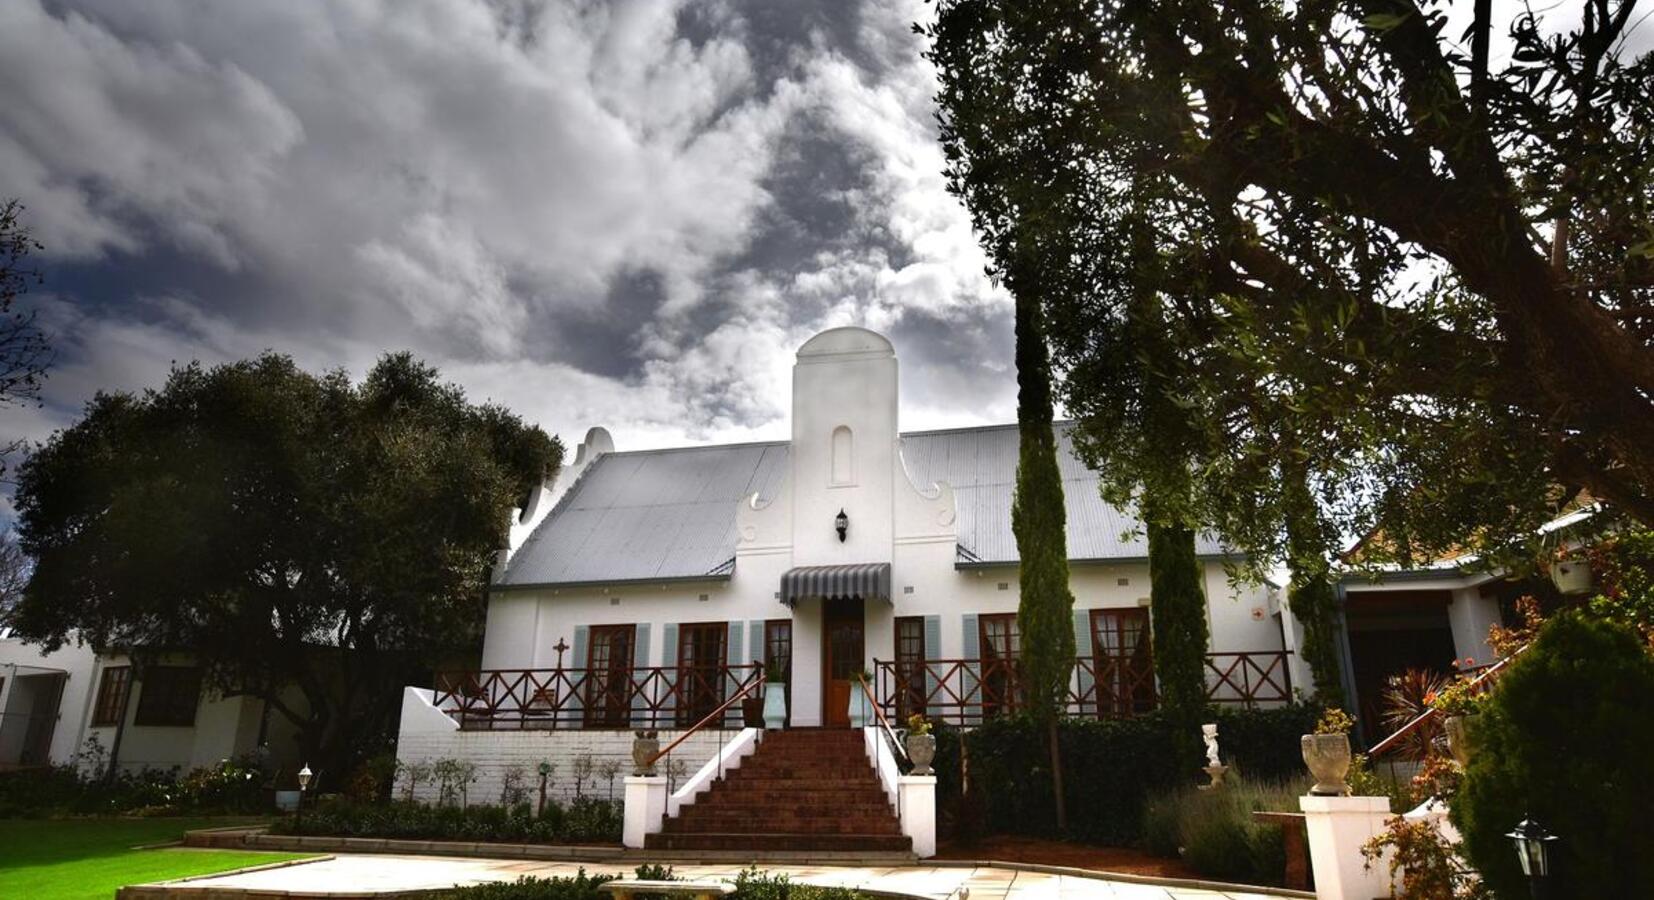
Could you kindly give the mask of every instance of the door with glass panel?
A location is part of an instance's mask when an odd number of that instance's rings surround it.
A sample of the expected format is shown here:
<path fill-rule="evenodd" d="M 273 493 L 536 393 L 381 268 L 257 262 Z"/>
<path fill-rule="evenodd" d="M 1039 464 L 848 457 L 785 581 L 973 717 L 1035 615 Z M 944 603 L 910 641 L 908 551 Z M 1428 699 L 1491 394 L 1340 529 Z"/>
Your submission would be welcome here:
<path fill-rule="evenodd" d="M 895 656 L 894 663 L 896 715 L 901 722 L 915 714 L 925 714 L 926 708 L 924 617 L 912 616 L 895 618 Z"/>
<path fill-rule="evenodd" d="M 766 673 L 777 672 L 782 681 L 778 686 L 766 687 L 766 690 L 779 689 L 783 691 L 789 720 L 792 706 L 791 684 L 792 680 L 792 621 L 787 619 L 767 620 L 765 624 L 764 662 Z"/>
<path fill-rule="evenodd" d="M 1016 614 L 994 614 L 979 616 L 980 644 L 982 663 L 981 680 L 983 712 L 985 718 L 1014 711 L 1018 702 L 1016 668 L 1020 650 L 1020 639 Z"/>
<path fill-rule="evenodd" d="M 863 670 L 865 662 L 864 627 L 864 608 L 862 598 L 829 598 L 823 601 L 823 721 L 827 727 L 850 727 L 849 702 L 853 690 L 859 690 L 854 681 L 855 675 Z"/>
<path fill-rule="evenodd" d="M 598 727 L 623 727 L 629 724 L 635 625 L 592 626 L 588 651 L 585 705 L 586 725 Z"/>
<path fill-rule="evenodd" d="M 682 625 L 679 632 L 678 667 L 679 704 L 677 718 L 681 725 L 693 725 L 717 709 L 724 701 L 728 624 L 723 622 Z"/>
<path fill-rule="evenodd" d="M 1153 710 L 1157 702 L 1149 628 L 1148 610 L 1139 608 L 1093 610 L 1091 614 L 1096 691 L 1099 715 L 1117 717 L 1135 715 Z"/>

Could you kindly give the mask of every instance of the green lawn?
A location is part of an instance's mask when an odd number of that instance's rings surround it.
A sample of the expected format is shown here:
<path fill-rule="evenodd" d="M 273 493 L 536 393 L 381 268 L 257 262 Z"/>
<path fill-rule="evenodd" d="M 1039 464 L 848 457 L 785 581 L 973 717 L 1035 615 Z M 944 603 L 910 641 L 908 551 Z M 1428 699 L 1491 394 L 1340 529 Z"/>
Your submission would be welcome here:
<path fill-rule="evenodd" d="M 120 886 L 210 873 L 304 857 L 308 854 L 294 854 L 165 848 L 135 851 L 132 847 L 180 839 L 187 829 L 237 824 L 235 819 L 137 818 L 92 818 L 51 820 L 0 820 L 0 897 L 33 900 L 111 900 Z"/>

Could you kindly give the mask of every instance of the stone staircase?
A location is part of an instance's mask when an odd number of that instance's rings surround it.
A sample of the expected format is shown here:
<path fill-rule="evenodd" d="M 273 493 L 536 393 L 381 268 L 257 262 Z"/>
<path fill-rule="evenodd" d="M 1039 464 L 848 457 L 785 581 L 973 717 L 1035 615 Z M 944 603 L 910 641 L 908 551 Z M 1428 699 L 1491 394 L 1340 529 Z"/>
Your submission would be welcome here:
<path fill-rule="evenodd" d="M 667 819 L 662 831 L 647 836 L 646 849 L 673 851 L 846 851 L 912 853 L 911 839 L 901 833 L 900 824 L 867 757 L 860 729 L 792 729 L 766 732 L 754 753 L 674 818 Z"/>

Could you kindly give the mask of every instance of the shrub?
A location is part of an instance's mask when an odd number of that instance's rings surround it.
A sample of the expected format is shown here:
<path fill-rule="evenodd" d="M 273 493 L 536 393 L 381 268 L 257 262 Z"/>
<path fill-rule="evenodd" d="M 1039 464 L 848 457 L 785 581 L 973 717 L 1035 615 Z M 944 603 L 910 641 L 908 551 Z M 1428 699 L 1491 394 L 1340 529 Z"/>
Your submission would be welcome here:
<path fill-rule="evenodd" d="M 110 778 L 101 777 L 102 765 L 68 764 L 47 769 L 0 773 L 0 817 L 38 817 L 69 814 L 137 814 L 152 815 L 256 812 L 265 807 L 264 776 L 251 758 L 221 761 L 217 766 L 198 768 L 180 776 L 177 769 L 147 768 L 137 772 L 122 771 Z"/>
<path fill-rule="evenodd" d="M 1199 875 L 1278 885 L 1283 879 L 1285 864 L 1284 842 L 1278 826 L 1255 822 L 1250 814 L 1256 810 L 1294 811 L 1305 784 L 1302 780 L 1295 782 L 1251 782 L 1233 778 L 1220 789 L 1204 791 L 1188 787 L 1180 787 L 1150 799 L 1145 806 L 1142 827 L 1144 848 L 1157 855 L 1184 859 Z"/>
<path fill-rule="evenodd" d="M 752 867 L 738 873 L 733 900 L 871 900 L 866 894 L 849 888 L 839 887 L 824 887 L 791 883 L 787 875 L 762 872 Z"/>
<path fill-rule="evenodd" d="M 1169 791 L 1198 777 L 1204 758 L 1174 734 L 1175 725 L 1158 712 L 1134 718 L 1116 720 L 1066 719 L 1059 725 L 1064 765 L 1077 776 L 1065 780 L 1069 814 L 1068 837 L 1118 845 L 1137 843 L 1142 837 L 1144 800 L 1151 794 Z M 985 830 L 996 833 L 1053 836 L 1053 804 L 1044 731 L 1023 718 L 993 719 L 965 735 L 972 782 L 982 808 Z M 1298 777 L 1303 774 L 1298 737 L 1312 729 L 1320 708 L 1299 703 L 1276 709 L 1207 711 L 1207 721 L 1218 721 L 1223 761 L 1256 782 Z M 938 730 L 939 801 L 955 829 L 956 840 L 970 837 L 971 808 L 958 800 L 960 774 L 955 733 Z"/>
<path fill-rule="evenodd" d="M 562 877 L 544 878 L 524 875 L 514 882 L 486 883 L 456 888 L 441 895 L 442 900 L 602 900 L 605 896 L 598 891 L 601 885 L 617 877 L 613 875 L 587 875 L 583 867 L 575 877 Z"/>
<path fill-rule="evenodd" d="M 622 813 L 618 804 L 591 798 L 580 798 L 565 807 L 549 800 L 542 814 L 537 816 L 527 802 L 508 807 L 495 805 L 431 806 L 403 801 L 380 804 L 361 804 L 347 799 L 322 804 L 307 810 L 302 818 L 282 819 L 271 826 L 272 833 L 398 839 L 421 839 L 499 842 L 532 842 L 603 843 L 619 841 L 622 828 Z"/>
<path fill-rule="evenodd" d="M 1556 898 L 1630 896 L 1654 883 L 1654 835 L 1645 820 L 1654 803 L 1654 784 L 1646 775 L 1647 748 L 1654 745 L 1654 665 L 1631 629 L 1568 612 L 1556 616 L 1541 629 L 1529 649 L 1510 663 L 1480 715 L 1471 720 L 1475 749 L 1452 807 L 1452 819 L 1463 834 L 1465 855 L 1499 897 L 1520 897 L 1527 888 L 1506 834 L 1523 818 L 1533 818 L 1562 839 L 1552 846 L 1558 872 L 1553 885 Z"/>

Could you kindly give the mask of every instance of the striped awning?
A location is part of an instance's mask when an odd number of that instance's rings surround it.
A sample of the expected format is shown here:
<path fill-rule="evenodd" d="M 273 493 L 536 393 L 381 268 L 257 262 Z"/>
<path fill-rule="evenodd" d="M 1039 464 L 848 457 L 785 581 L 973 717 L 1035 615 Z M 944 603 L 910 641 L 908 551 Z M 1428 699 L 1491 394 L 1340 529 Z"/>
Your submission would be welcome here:
<path fill-rule="evenodd" d="M 781 579 L 780 596 L 781 602 L 789 606 L 795 605 L 798 600 L 812 598 L 849 597 L 878 598 L 891 603 L 891 563 L 869 563 L 859 564 L 795 567 L 784 573 Z"/>

